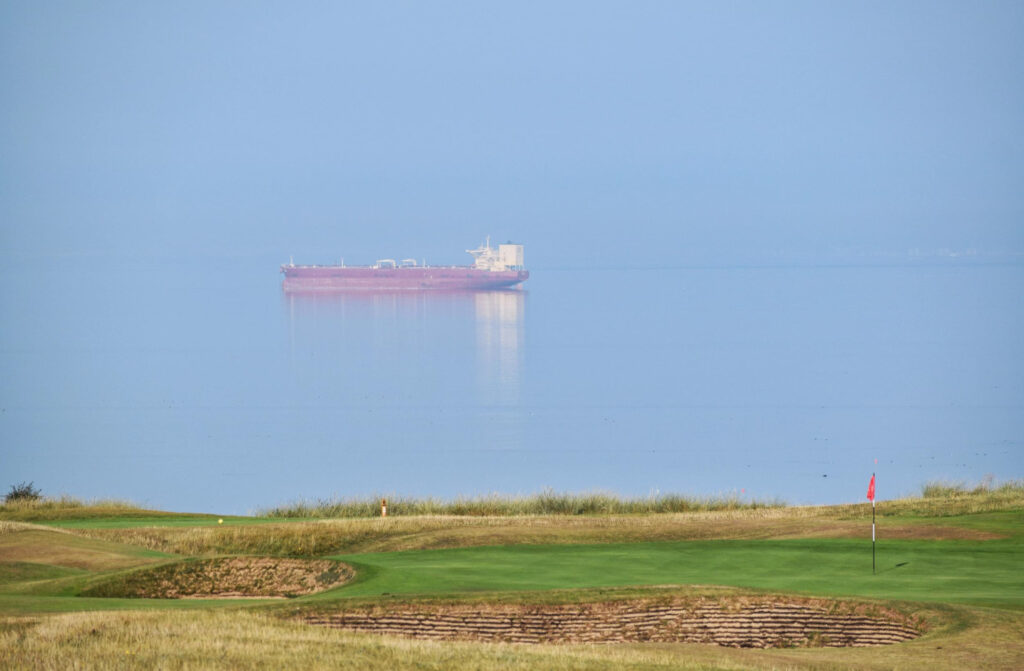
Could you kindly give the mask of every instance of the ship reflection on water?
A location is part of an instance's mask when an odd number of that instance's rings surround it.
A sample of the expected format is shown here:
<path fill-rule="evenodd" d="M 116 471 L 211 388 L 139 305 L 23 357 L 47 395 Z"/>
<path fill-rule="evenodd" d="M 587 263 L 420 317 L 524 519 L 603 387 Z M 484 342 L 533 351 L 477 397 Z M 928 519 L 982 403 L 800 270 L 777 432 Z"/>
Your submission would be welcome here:
<path fill-rule="evenodd" d="M 347 292 L 312 294 L 285 294 L 282 298 L 287 308 L 292 366 L 298 393 L 330 397 L 340 392 L 331 391 L 326 385 L 344 380 L 348 390 L 358 389 L 383 402 L 421 403 L 456 402 L 462 405 L 505 405 L 519 402 L 523 355 L 524 321 L 526 295 L 524 291 L 413 292 Z"/>
<path fill-rule="evenodd" d="M 525 295 L 518 291 L 480 292 L 474 295 L 476 322 L 477 362 L 478 378 L 481 384 L 481 392 L 485 401 L 496 404 L 518 403 L 519 399 L 523 349 Z"/>

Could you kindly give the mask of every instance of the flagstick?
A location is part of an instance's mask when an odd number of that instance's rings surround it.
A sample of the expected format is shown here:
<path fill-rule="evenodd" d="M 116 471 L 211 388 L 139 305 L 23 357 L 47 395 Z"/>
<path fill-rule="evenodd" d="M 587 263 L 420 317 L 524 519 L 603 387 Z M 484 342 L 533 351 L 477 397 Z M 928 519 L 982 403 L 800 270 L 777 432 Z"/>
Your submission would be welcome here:
<path fill-rule="evenodd" d="M 875 542 L 876 538 L 875 533 L 875 499 L 876 498 L 872 497 L 872 560 L 873 576 L 875 573 Z M 873 483 L 875 475 L 873 472 L 872 479 Z"/>

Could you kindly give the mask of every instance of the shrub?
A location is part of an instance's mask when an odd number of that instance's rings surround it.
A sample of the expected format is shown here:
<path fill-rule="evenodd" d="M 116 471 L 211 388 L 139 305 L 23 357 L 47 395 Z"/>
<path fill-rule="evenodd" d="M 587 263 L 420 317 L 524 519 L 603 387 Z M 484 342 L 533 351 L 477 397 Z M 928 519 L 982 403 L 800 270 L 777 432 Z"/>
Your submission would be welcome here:
<path fill-rule="evenodd" d="M 4 499 L 5 503 L 18 502 L 29 502 L 41 500 L 42 496 L 41 491 L 33 486 L 34 482 L 23 482 L 17 485 L 12 485 L 10 490 L 6 495 Z"/>

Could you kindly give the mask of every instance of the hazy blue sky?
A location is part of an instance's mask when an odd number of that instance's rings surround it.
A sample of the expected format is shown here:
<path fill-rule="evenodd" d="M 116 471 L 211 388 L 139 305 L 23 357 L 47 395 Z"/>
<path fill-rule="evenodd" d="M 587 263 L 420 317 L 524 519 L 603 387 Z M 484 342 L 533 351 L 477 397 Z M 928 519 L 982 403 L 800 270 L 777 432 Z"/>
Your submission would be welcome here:
<path fill-rule="evenodd" d="M 594 2 L 61 2 L 0 0 L 0 486 L 31 479 L 47 493 L 125 497 L 163 507 L 239 511 L 299 496 L 393 492 L 443 495 L 556 488 L 710 493 L 744 488 L 753 495 L 815 502 L 861 500 L 870 470 L 878 468 L 883 497 L 912 492 L 925 480 L 1021 477 L 1024 448 L 1024 303 L 1024 2 L 1008 2 Z M 486 235 L 523 242 L 531 275 L 525 295 L 443 297 L 350 296 L 303 302 L 282 297 L 277 263 L 410 257 L 455 264 Z"/>
<path fill-rule="evenodd" d="M 524 242 L 532 266 L 690 262 L 730 255 L 776 256 L 976 249 L 1000 255 L 1024 252 L 1024 4 L 1017 2 L 461 2 L 5 2 L 0 5 L 0 248 L 6 257 L 35 258 L 69 254 L 169 256 L 295 253 L 300 260 L 371 260 L 383 254 L 462 262 L 461 250 L 489 234 Z"/>

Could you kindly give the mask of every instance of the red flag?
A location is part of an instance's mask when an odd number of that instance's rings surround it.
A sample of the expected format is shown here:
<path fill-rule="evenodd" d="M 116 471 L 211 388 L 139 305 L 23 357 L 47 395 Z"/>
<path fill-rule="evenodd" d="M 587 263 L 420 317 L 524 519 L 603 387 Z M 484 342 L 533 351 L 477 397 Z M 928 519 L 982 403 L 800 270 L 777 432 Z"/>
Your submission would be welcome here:
<path fill-rule="evenodd" d="M 875 475 L 873 474 L 871 478 L 867 492 L 867 499 L 873 501 L 875 500 Z"/>

